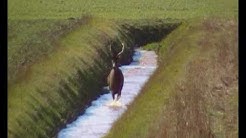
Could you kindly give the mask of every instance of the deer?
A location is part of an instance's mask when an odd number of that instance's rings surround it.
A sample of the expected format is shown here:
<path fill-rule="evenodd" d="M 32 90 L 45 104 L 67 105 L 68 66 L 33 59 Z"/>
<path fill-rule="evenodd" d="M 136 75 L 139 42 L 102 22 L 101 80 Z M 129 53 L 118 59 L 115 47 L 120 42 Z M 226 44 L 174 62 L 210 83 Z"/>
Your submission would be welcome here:
<path fill-rule="evenodd" d="M 122 72 L 120 68 L 119 69 L 120 64 L 118 62 L 120 61 L 118 61 L 120 56 L 123 52 L 124 51 L 124 47 L 125 47 L 123 43 L 121 43 L 122 45 L 122 50 L 118 53 L 117 53 L 114 51 L 112 51 L 112 47 L 110 44 L 110 51 L 112 54 L 112 68 L 107 78 L 107 82 L 109 86 L 109 89 L 111 92 L 113 100 L 114 101 L 116 100 L 117 101 L 119 100 L 121 96 L 121 92 L 123 85 L 124 81 L 124 77 Z M 117 96 L 115 99 L 115 95 L 117 94 Z"/>

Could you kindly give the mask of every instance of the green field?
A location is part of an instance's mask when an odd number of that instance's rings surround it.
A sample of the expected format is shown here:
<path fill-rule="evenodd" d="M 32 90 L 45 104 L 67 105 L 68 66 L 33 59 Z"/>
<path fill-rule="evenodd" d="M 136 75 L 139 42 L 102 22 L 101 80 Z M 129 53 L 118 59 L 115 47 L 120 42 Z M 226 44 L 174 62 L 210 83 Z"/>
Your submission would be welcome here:
<path fill-rule="evenodd" d="M 238 11 L 237 2 L 238 1 L 234 1 L 226 0 L 227 1 L 219 0 L 214 1 L 210 0 L 203 1 L 201 0 L 157 0 L 153 1 L 147 0 L 124 0 L 126 1 L 118 0 L 105 0 L 89 1 L 77 0 L 72 2 L 68 1 L 60 0 L 47 1 L 41 0 L 37 1 L 33 0 L 27 1 L 13 0 L 8 1 L 9 13 L 9 19 L 66 19 L 72 17 L 76 18 L 81 16 L 85 14 L 89 14 L 100 17 L 105 18 L 135 19 L 150 18 L 171 18 L 184 19 L 196 17 L 206 16 L 210 16 L 211 14 L 227 16 L 230 15 L 235 15 L 234 13 Z"/>
<path fill-rule="evenodd" d="M 50 1 L 38 0 L 8 0 L 8 136 L 13 137 L 53 137 L 63 125 L 77 115 L 79 110 L 84 108 L 85 104 L 98 95 L 101 87 L 105 84 L 104 79 L 110 67 L 108 44 L 113 42 L 118 49 L 121 40 L 127 44 L 127 50 L 122 61 L 127 63 L 134 44 L 145 39 L 149 34 L 169 29 L 166 34 L 178 23 L 182 22 L 179 28 L 169 35 L 167 39 L 146 46 L 146 48 L 158 50 L 160 65 L 157 72 L 164 72 L 159 75 L 155 74 L 143 90 L 141 94 L 125 114 L 116 124 L 109 136 L 114 137 L 120 133 L 124 137 L 138 136 L 145 137 L 159 137 L 167 135 L 155 133 L 164 127 L 172 126 L 164 132 L 171 135 L 176 132 L 175 125 L 163 119 L 164 114 L 168 113 L 177 108 L 167 102 L 173 100 L 171 95 L 175 95 L 179 80 L 184 79 L 193 80 L 186 69 L 195 66 L 208 66 L 209 68 L 221 70 L 228 66 L 233 66 L 224 72 L 231 72 L 231 76 L 236 75 L 237 60 L 219 61 L 209 63 L 215 59 L 221 59 L 216 55 L 237 56 L 237 52 L 230 53 L 230 51 L 237 50 L 237 37 L 238 5 L 237 0 L 162 0 L 127 0 L 123 1 L 117 0 L 75 1 L 54 0 Z M 203 114 L 207 118 L 217 120 L 210 124 L 203 127 L 211 127 L 213 135 L 221 137 L 225 136 L 226 132 L 231 126 L 231 136 L 237 136 L 237 115 L 237 102 L 237 86 L 226 86 L 225 91 L 229 90 L 229 96 L 223 97 L 220 101 L 231 104 L 224 104 L 225 111 L 221 113 L 216 108 L 221 104 L 206 97 L 201 98 L 205 105 L 209 107 L 200 108 L 207 111 Z M 195 41 L 207 41 L 203 46 L 213 50 L 207 52 L 203 49 L 197 48 L 201 44 Z M 214 77 L 208 76 L 206 81 L 202 78 L 202 83 L 211 83 Z M 154 99 L 156 95 L 153 91 L 165 95 L 158 100 Z M 190 90 L 191 84 L 179 83 Z M 200 54 L 205 56 L 206 62 L 201 62 Z M 196 136 L 196 129 L 187 131 Z M 225 122 L 229 123 L 228 127 L 220 127 Z M 154 106 L 140 110 L 147 104 Z M 157 81 L 168 82 L 164 85 L 157 83 Z M 223 49 L 222 45 L 228 45 L 228 49 Z M 219 77 L 227 74 L 213 74 Z M 141 116 L 142 114 L 147 114 L 147 119 Z M 209 85 L 209 89 L 216 86 Z M 98 93 L 89 93 L 97 90 Z M 217 67 L 217 62 L 222 64 Z M 163 106 L 169 108 L 164 110 Z M 136 129 L 141 125 L 141 129 Z"/>

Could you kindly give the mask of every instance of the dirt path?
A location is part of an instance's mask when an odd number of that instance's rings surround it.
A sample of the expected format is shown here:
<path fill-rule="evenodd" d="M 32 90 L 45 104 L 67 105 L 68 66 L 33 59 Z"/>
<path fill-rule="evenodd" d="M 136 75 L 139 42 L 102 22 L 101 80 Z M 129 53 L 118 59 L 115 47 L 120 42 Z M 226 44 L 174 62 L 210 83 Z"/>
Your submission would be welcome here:
<path fill-rule="evenodd" d="M 157 55 L 152 51 L 145 51 L 137 49 L 133 57 L 133 62 L 129 65 L 121 67 L 125 78 L 124 85 L 122 91 L 122 95 L 120 101 L 117 103 L 112 103 L 112 97 L 110 93 L 102 95 L 96 100 L 92 102 L 92 105 L 88 108 L 86 110 L 84 114 L 78 117 L 75 121 L 70 124 L 68 124 L 66 128 L 62 130 L 58 133 L 58 138 L 98 138 L 104 136 L 110 129 L 112 125 L 122 114 L 126 110 L 128 105 L 132 102 L 139 92 L 145 83 L 153 73 L 157 67 Z"/>

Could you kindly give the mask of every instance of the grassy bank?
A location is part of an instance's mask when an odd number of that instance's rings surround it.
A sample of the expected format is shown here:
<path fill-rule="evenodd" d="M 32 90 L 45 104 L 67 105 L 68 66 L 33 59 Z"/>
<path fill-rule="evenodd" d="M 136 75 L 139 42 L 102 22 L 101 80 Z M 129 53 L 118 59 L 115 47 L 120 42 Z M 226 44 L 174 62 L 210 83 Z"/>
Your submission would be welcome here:
<path fill-rule="evenodd" d="M 8 32 L 9 30 L 8 37 L 8 81 L 9 85 L 16 83 L 22 79 L 28 72 L 30 66 L 35 63 L 40 61 L 53 52 L 55 52 L 56 48 L 58 47 L 57 42 L 61 40 L 64 35 L 76 29 L 80 26 L 86 24 L 90 20 L 89 16 L 77 20 L 55 19 L 57 20 L 48 19 L 44 19 L 28 20 L 24 19 L 20 20 L 15 19 L 11 20 L 8 20 Z"/>
<path fill-rule="evenodd" d="M 126 49 L 121 59 L 123 64 L 131 63 L 131 55 L 133 51 L 133 46 L 137 43 L 146 43 L 145 38 L 140 39 L 140 36 L 146 36 L 152 33 L 156 33 L 157 38 L 161 38 L 167 33 L 176 28 L 179 23 L 175 21 L 149 21 L 145 21 L 148 25 L 139 23 L 139 26 L 135 26 L 126 22 L 117 25 L 114 21 L 104 21 L 95 18 L 93 19 L 88 19 L 87 23 L 78 27 L 73 31 L 60 38 L 56 43 L 60 47 L 56 47 L 54 51 L 43 59 L 29 67 L 29 72 L 16 83 L 9 85 L 8 104 L 8 132 L 10 137 L 22 137 L 26 136 L 35 137 L 50 137 L 55 135 L 62 126 L 71 121 L 88 106 L 89 102 L 102 93 L 101 87 L 105 85 L 106 80 L 105 80 L 111 66 L 109 47 L 110 42 L 116 49 L 120 50 L 121 44 L 123 41 L 126 45 Z M 155 40 L 149 39 L 148 41 L 157 41 Z M 139 33 L 133 33 L 137 31 Z"/>
<path fill-rule="evenodd" d="M 227 20 L 220 18 L 208 18 L 195 20 L 184 23 L 161 42 L 153 44 L 160 47 L 158 51 L 159 59 L 159 67 L 155 73 L 142 90 L 140 94 L 128 108 L 127 112 L 115 123 L 106 138 L 120 137 L 124 138 L 129 137 L 227 137 L 238 137 L 237 115 L 238 109 L 238 89 L 237 85 L 238 81 L 237 74 L 238 65 L 237 36 L 237 22 L 235 19 Z M 147 49 L 151 49 L 151 45 L 146 45 Z"/>

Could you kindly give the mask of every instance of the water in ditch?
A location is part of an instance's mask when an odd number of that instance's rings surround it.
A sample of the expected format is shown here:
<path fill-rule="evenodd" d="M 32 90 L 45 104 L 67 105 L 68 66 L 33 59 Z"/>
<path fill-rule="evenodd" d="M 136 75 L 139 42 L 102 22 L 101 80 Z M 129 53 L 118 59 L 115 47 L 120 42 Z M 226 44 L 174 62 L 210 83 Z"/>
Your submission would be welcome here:
<path fill-rule="evenodd" d="M 66 128 L 62 129 L 58 134 L 58 138 L 100 138 L 107 134 L 111 127 L 114 121 L 115 121 L 121 116 L 123 112 L 127 110 L 127 106 L 131 103 L 138 94 L 145 83 L 153 73 L 157 67 L 157 55 L 152 51 L 148 51 L 136 49 L 133 57 L 133 61 L 131 64 L 119 67 L 123 71 L 124 79 L 124 84 L 120 100 L 117 102 L 113 102 L 112 97 L 110 93 L 104 94 L 92 102 L 91 106 L 86 109 L 84 113 L 80 116 L 72 123 L 66 125 Z"/>

